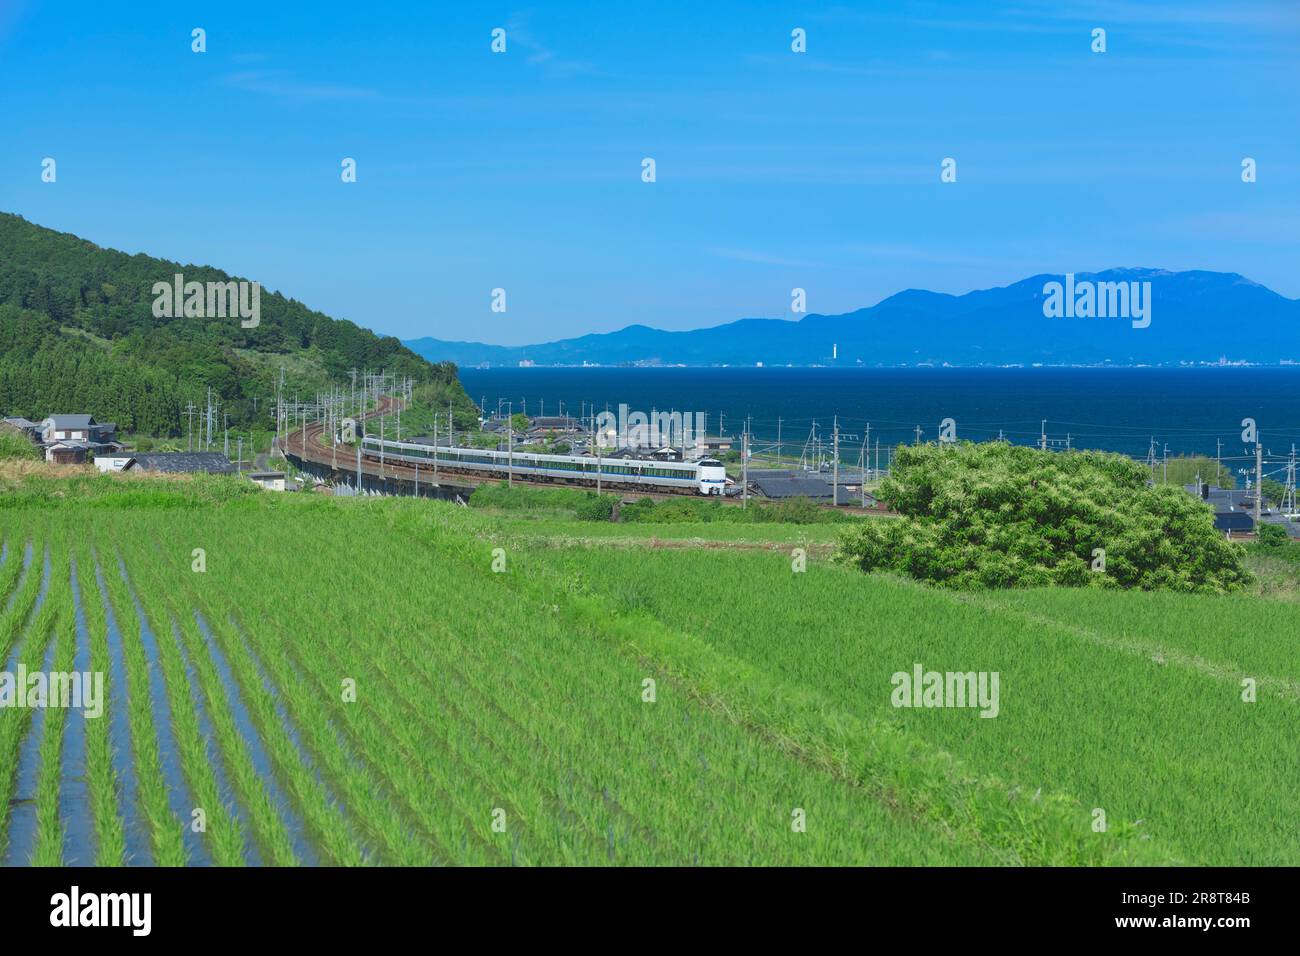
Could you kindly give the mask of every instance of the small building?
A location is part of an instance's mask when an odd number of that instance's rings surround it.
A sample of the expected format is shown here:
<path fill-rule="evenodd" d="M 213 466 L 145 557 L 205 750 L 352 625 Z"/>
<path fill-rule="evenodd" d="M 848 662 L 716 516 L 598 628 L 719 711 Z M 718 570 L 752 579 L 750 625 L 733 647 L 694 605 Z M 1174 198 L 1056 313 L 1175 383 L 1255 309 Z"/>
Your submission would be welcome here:
<path fill-rule="evenodd" d="M 134 458 L 134 453 L 128 452 L 110 452 L 94 455 L 94 465 L 101 472 L 119 472 L 129 468 Z"/>
<path fill-rule="evenodd" d="M 59 441 L 45 445 L 45 460 L 50 463 L 64 465 L 81 464 L 86 462 L 89 450 L 88 443 L 76 441 Z"/>
<path fill-rule="evenodd" d="M 1216 530 L 1223 531 L 1229 538 L 1234 534 L 1250 534 L 1254 532 L 1254 519 L 1250 513 L 1243 511 L 1226 511 L 1216 513 L 1214 523 Z"/>
<path fill-rule="evenodd" d="M 286 476 L 284 472 L 274 471 L 257 471 L 244 473 L 246 477 L 266 490 L 282 492 L 286 490 Z"/>
<path fill-rule="evenodd" d="M 527 434 L 531 437 L 541 437 L 548 436 L 552 433 L 558 436 L 572 436 L 586 433 L 581 422 L 571 416 L 539 416 L 530 420 Z"/>
<path fill-rule="evenodd" d="M 135 454 L 130 469 L 137 471 L 169 473 L 237 474 L 237 468 L 224 454 L 215 452 L 176 452 Z"/>
<path fill-rule="evenodd" d="M 830 503 L 832 496 L 832 486 L 831 482 L 817 475 L 801 473 L 783 473 L 774 471 L 764 474 L 749 476 L 750 484 L 761 494 L 769 499 L 778 500 L 801 497 L 818 502 Z M 848 503 L 848 493 L 841 489 L 841 503 Z"/>
<path fill-rule="evenodd" d="M 733 441 L 730 437 L 714 436 L 703 436 L 698 438 L 696 444 L 698 448 L 711 452 L 732 450 L 733 445 Z"/>

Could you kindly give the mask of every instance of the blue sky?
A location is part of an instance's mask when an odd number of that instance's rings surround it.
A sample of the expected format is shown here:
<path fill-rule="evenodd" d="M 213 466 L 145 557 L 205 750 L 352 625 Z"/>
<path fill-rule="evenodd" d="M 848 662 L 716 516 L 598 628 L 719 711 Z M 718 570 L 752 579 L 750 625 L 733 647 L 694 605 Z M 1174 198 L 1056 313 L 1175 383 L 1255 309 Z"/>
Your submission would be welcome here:
<path fill-rule="evenodd" d="M 955 293 L 1012 282 L 1031 274 L 1136 266 L 1233 271 L 1300 298 L 1300 2 L 1244 2 L 804 4 L 767 2 L 555 3 L 97 3 L 0 0 L 0 208 L 115 248 L 217 266 L 384 333 L 519 344 L 643 324 L 683 330 L 749 316 L 788 316 L 791 287 L 805 287 L 811 312 L 847 312 L 911 286 Z M 940 183 L 940 160 L 957 159 L 957 183 Z M 507 313 L 489 311 L 492 288 L 507 289 Z M 358 182 L 340 182 L 342 158 L 357 159 Z M 1240 161 L 1257 160 L 1259 182 L 1241 183 Z M 191 53 L 191 28 L 207 30 L 207 53 Z M 492 28 L 506 28 L 507 53 L 490 52 Z M 1090 52 L 1092 28 L 1105 28 L 1107 53 Z M 41 183 L 40 163 L 56 158 L 58 182 Z M 657 183 L 641 182 L 642 157 L 656 159 Z M 808 53 L 790 51 L 793 28 L 806 29 Z"/>

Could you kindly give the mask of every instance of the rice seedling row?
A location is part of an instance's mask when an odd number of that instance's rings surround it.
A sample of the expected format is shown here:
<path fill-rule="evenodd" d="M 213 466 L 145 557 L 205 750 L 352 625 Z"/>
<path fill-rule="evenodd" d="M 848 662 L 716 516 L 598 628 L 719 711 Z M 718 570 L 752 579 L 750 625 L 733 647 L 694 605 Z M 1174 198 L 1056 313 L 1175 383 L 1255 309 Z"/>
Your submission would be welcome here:
<path fill-rule="evenodd" d="M 192 808 L 182 819 L 188 830 L 199 826 L 214 863 L 221 866 L 237 866 L 245 863 L 245 836 L 239 814 L 223 797 L 223 788 L 217 777 L 210 749 L 210 738 L 204 734 L 200 722 L 199 703 L 195 698 L 176 644 L 178 623 L 154 605 L 160 592 L 146 586 L 141 588 L 141 579 L 137 576 L 128 586 L 139 603 L 140 609 L 156 639 L 158 657 L 169 702 L 168 711 L 177 745 L 182 772 L 194 801 Z M 218 737 L 215 742 L 224 753 L 223 741 Z"/>
<path fill-rule="evenodd" d="M 36 866 L 61 866 L 64 862 L 65 825 L 60 801 L 64 790 L 63 756 L 65 727 L 68 722 L 68 708 L 51 705 L 43 710 L 39 722 L 40 743 L 39 748 L 40 768 L 35 790 L 36 836 L 35 848 L 30 863 Z M 68 578 L 64 576 L 55 583 L 49 597 L 60 609 L 53 629 L 52 642 L 46 656 L 46 672 L 71 673 L 76 647 L 76 633 L 75 622 L 69 610 L 71 606 L 71 591 Z M 71 573 L 65 556 L 59 570 L 65 575 Z M 30 733 L 38 734 L 38 726 L 33 726 Z"/>
<path fill-rule="evenodd" d="M 125 775 L 116 772 L 111 732 L 112 723 L 125 716 L 117 698 L 122 690 L 115 683 L 109 657 L 106 620 L 101 594 L 90 583 L 94 581 L 93 560 L 88 547 L 80 542 L 75 549 L 80 610 L 84 617 L 90 655 L 90 672 L 103 675 L 104 687 L 103 714 L 98 718 L 85 720 L 86 771 L 95 836 L 96 854 L 94 861 L 98 866 L 121 866 L 127 862 L 126 822 L 119 797 L 125 790 Z"/>
<path fill-rule="evenodd" d="M 179 644 L 167 644 L 165 656 L 170 658 L 177 684 L 188 684 L 186 661 L 193 667 L 192 676 L 199 678 L 194 689 L 201 706 L 215 726 L 217 751 L 247 816 L 263 854 L 274 865 L 294 865 L 298 860 L 289 830 L 282 816 L 292 813 L 272 796 L 269 787 L 274 786 L 255 766 L 249 742 L 237 724 L 234 711 L 236 688 L 227 686 L 221 677 L 190 609 L 178 606 L 170 596 L 169 581 L 158 573 L 158 566 L 136 554 L 138 566 L 173 623 L 173 632 Z"/>
<path fill-rule="evenodd" d="M 109 628 L 117 630 L 123 654 L 128 718 L 130 729 L 139 810 L 149 839 L 152 864 L 159 866 L 184 866 L 189 858 L 181 820 L 173 814 L 168 790 L 170 781 L 164 775 L 151 696 L 149 666 L 140 632 L 140 626 L 123 580 L 114 563 L 106 567 L 97 550 L 96 562 L 101 589 L 107 594 L 111 609 Z"/>
<path fill-rule="evenodd" d="M 35 849 L 36 833 L 35 791 L 39 770 L 39 735 L 31 732 L 34 719 L 45 714 L 44 709 L 12 706 L 0 709 L 0 809 L 4 825 L 0 830 L 0 860 L 9 865 L 26 865 Z M 46 557 L 42 564 L 32 563 L 30 584 L 36 589 L 27 609 L 35 608 L 24 630 L 10 641 L 5 655 L 7 672 L 12 673 L 20 667 L 30 672 L 40 672 L 49 654 L 58 623 L 60 608 L 56 602 L 47 600 L 49 580 L 62 570 L 66 574 L 68 567 L 66 557 L 51 559 Z M 38 553 L 47 554 L 44 543 Z"/>

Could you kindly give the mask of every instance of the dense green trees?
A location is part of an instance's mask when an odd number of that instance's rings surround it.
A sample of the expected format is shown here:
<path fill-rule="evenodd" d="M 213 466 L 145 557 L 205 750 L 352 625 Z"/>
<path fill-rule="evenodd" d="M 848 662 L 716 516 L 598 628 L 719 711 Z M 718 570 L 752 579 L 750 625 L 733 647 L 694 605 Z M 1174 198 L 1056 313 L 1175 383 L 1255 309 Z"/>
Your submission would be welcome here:
<path fill-rule="evenodd" d="M 99 350 L 53 336 L 45 344 L 29 353 L 13 349 L 0 356 L 0 407 L 6 414 L 39 420 L 52 413 L 89 412 L 102 422 L 115 422 L 121 431 L 171 435 L 177 428 L 182 400 L 176 377 L 159 368 L 132 359 L 116 360 Z M 0 334 L 7 330 L 6 311 L 13 307 L 0 306 Z"/>
<path fill-rule="evenodd" d="M 332 319 L 280 294 L 262 290 L 260 325 L 245 329 L 235 318 L 154 318 L 152 285 L 182 272 L 187 281 L 229 281 L 236 279 L 218 270 L 104 249 L 71 235 L 44 229 L 14 215 L 0 213 L 0 413 L 40 418 L 52 412 L 86 412 L 132 431 L 171 436 L 180 433 L 182 407 L 189 401 L 201 402 L 210 386 L 234 427 L 254 424 L 254 399 L 259 397 L 256 424 L 269 422 L 267 405 L 281 364 L 287 366 L 286 387 L 307 396 L 348 378 L 349 369 L 381 369 L 435 385 L 459 406 L 470 406 L 451 363 L 432 364 L 406 349 L 395 337 L 381 337 L 350 322 Z"/>
<path fill-rule="evenodd" d="M 1054 453 L 996 443 L 899 447 L 891 476 L 882 483 L 879 494 L 903 519 L 865 521 L 842 540 L 840 558 L 867 570 L 894 570 L 922 580 L 958 588 L 1056 585 L 1211 591 L 1235 590 L 1247 581 L 1240 550 L 1215 531 L 1211 511 L 1179 487 L 1148 487 L 1149 476 L 1143 466 L 1122 456 L 1095 452 Z"/>

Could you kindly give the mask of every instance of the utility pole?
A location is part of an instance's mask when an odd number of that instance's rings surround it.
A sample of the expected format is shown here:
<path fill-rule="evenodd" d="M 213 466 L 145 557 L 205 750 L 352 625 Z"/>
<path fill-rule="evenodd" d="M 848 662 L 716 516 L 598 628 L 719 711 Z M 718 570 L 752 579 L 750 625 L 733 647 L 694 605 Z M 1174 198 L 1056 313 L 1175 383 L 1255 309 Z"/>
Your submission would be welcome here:
<path fill-rule="evenodd" d="M 1222 469 L 1221 460 L 1221 450 L 1222 442 L 1220 439 L 1216 439 L 1216 462 L 1215 485 L 1218 486 L 1221 479 L 1221 473 Z"/>
<path fill-rule="evenodd" d="M 507 427 L 508 445 L 508 487 L 512 487 L 513 473 L 513 438 L 512 415 L 512 403 L 508 403 L 507 408 L 508 419 L 506 423 Z"/>
<path fill-rule="evenodd" d="M 1296 472 L 1296 448 L 1293 442 L 1288 461 L 1286 491 L 1281 507 L 1284 516 L 1296 512 L 1295 498 Z"/>
<path fill-rule="evenodd" d="M 749 454 L 749 435 L 748 424 L 743 434 L 742 447 L 742 509 L 747 508 L 748 493 L 747 476 L 747 470 Z"/>
<path fill-rule="evenodd" d="M 1292 443 L 1288 467 L 1288 487 L 1286 514 L 1293 514 L 1296 510 L 1296 445 Z"/>
<path fill-rule="evenodd" d="M 833 418 L 833 470 L 832 507 L 838 507 L 838 482 L 839 448 L 838 415 Z"/>
<path fill-rule="evenodd" d="M 919 425 L 915 427 L 916 437 L 916 444 L 918 445 L 921 443 L 922 429 Z"/>
<path fill-rule="evenodd" d="M 1045 428 L 1046 424 L 1046 420 L 1042 420 L 1041 428 L 1040 447 L 1042 451 L 1047 451 L 1047 438 Z"/>
<path fill-rule="evenodd" d="M 1262 483 L 1262 466 L 1263 462 L 1261 437 L 1257 430 L 1256 437 L 1256 480 L 1254 513 L 1255 531 L 1258 536 L 1258 528 L 1261 518 L 1262 494 L 1263 490 Z"/>
<path fill-rule="evenodd" d="M 436 483 L 438 472 L 438 447 L 437 424 L 437 414 L 433 415 L 433 422 L 432 426 L 433 432 L 433 467 L 434 479 Z"/>
<path fill-rule="evenodd" d="M 192 401 L 186 406 L 187 416 L 187 450 L 193 452 L 193 414 L 195 407 Z"/>
<path fill-rule="evenodd" d="M 866 507 L 866 491 L 865 487 L 867 480 L 867 467 L 869 463 L 869 445 L 865 441 L 860 452 L 861 458 L 860 462 L 862 472 L 860 480 L 861 505 L 864 510 Z"/>
<path fill-rule="evenodd" d="M 782 418 L 778 416 L 778 467 L 781 466 L 783 458 L 782 429 Z"/>
<path fill-rule="evenodd" d="M 1168 444 L 1164 442 L 1163 449 L 1163 483 L 1168 485 Z"/>

